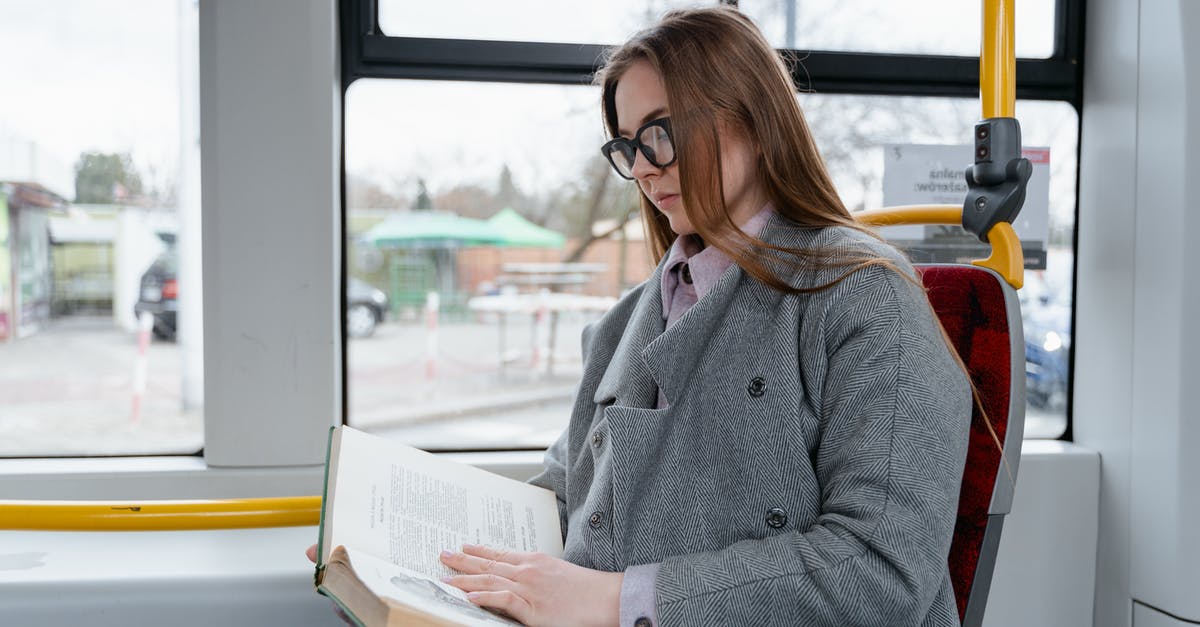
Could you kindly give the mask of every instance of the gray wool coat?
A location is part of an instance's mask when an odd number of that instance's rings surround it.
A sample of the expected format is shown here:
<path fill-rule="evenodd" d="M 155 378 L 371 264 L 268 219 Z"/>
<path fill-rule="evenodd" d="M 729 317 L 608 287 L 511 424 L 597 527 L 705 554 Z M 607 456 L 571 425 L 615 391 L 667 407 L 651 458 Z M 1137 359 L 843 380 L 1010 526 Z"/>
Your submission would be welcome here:
<path fill-rule="evenodd" d="M 968 435 L 971 395 L 965 375 L 952 358 L 921 289 L 892 270 L 875 266 L 858 271 L 833 288 L 806 295 L 790 295 L 770 289 L 736 266 L 664 333 L 660 264 L 654 274 L 584 332 L 584 374 L 568 428 L 546 453 L 544 471 L 531 481 L 557 493 L 567 561 L 597 570 L 621 571 L 632 565 L 661 563 L 655 583 L 656 609 L 662 625 L 957 625 L 959 621 L 947 565 Z M 784 246 L 878 253 L 911 274 L 909 262 L 889 246 L 848 228 L 799 228 L 774 215 L 760 237 Z M 816 286 L 835 278 L 839 271 L 791 272 L 792 286 Z M 670 405 L 655 410 L 659 387 Z"/>

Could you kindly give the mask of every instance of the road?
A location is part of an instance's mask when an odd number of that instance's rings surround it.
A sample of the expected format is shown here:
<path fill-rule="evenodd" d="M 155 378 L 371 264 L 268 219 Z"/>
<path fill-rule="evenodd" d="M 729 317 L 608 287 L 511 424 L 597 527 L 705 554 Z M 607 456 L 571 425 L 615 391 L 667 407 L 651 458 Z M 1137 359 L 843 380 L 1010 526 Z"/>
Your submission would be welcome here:
<path fill-rule="evenodd" d="M 537 448 L 551 443 L 566 425 L 581 369 L 579 337 L 587 318 L 569 315 L 560 321 L 552 372 L 547 369 L 545 341 L 536 352 L 532 324 L 528 317 L 507 323 L 504 356 L 501 360 L 500 326 L 495 319 L 442 324 L 438 329 L 436 359 L 428 360 L 429 329 L 417 322 L 388 322 L 373 337 L 350 341 L 347 350 L 350 378 L 348 389 L 351 425 L 431 449 Z M 184 411 L 180 398 L 180 354 L 175 343 L 153 342 L 147 350 L 148 377 L 140 418 L 131 413 L 137 336 L 113 328 L 108 318 L 59 319 L 50 328 L 16 342 L 0 345 L 0 456 L 105 455 L 196 453 L 203 445 L 203 410 Z M 1057 437 L 1065 424 L 1064 415 L 1028 408 L 1025 434 L 1034 437 Z"/>

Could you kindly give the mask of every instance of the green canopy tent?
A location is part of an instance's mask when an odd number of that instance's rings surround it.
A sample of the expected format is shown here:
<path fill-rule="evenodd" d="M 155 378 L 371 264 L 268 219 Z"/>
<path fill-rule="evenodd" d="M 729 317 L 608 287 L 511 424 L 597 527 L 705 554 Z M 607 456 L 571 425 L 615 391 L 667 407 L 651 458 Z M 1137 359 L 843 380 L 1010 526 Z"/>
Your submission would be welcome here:
<path fill-rule="evenodd" d="M 503 245 L 510 247 L 527 247 L 560 248 L 565 244 L 565 236 L 552 230 L 541 227 L 529 221 L 511 208 L 505 208 L 487 221 L 493 230 L 502 235 L 504 241 Z"/>
<path fill-rule="evenodd" d="M 566 243 L 563 235 L 533 224 L 511 209 L 507 208 L 485 222 L 448 213 L 418 211 L 395 214 L 370 229 L 360 238 L 360 242 L 387 251 L 389 296 L 394 308 L 418 307 L 423 303 L 427 292 L 435 290 L 442 294 L 443 302 L 451 306 L 464 296 L 458 293 L 455 249 L 472 246 L 526 247 L 560 248 Z"/>
<path fill-rule="evenodd" d="M 453 311 L 465 297 L 458 292 L 455 249 L 470 246 L 502 246 L 506 243 L 501 233 L 486 222 L 441 212 L 414 211 L 392 215 L 363 234 L 360 241 L 386 251 L 389 295 L 393 309 L 418 308 L 422 306 L 429 291 L 438 291 L 442 297 L 442 307 Z"/>
<path fill-rule="evenodd" d="M 362 239 L 381 248 L 413 248 L 438 249 L 485 245 L 505 245 L 506 241 L 501 232 L 487 222 L 463 217 L 453 214 L 437 212 L 408 212 L 393 215 L 370 229 L 364 234 Z"/>

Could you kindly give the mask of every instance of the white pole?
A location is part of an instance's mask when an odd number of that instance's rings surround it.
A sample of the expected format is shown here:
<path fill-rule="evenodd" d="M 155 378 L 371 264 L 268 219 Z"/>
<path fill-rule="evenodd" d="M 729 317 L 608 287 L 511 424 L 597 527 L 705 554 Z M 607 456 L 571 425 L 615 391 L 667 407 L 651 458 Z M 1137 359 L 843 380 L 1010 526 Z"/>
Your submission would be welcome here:
<path fill-rule="evenodd" d="M 153 326 L 153 316 L 148 312 L 144 311 L 139 314 L 137 337 L 137 355 L 135 359 L 132 384 L 132 404 L 131 423 L 138 424 L 141 420 L 142 404 L 147 382 L 147 350 L 150 340 L 151 330 Z"/>
<path fill-rule="evenodd" d="M 426 329 L 426 379 L 433 381 L 436 377 L 436 368 L 438 353 L 438 324 L 440 301 L 439 292 L 432 291 L 427 293 L 427 299 L 425 305 Z"/>
<path fill-rule="evenodd" d="M 182 362 L 181 400 L 183 411 L 198 409 L 204 404 L 204 349 L 201 239 L 200 154 L 198 7 L 196 0 L 177 0 L 179 37 L 180 153 L 177 212 L 179 223 L 177 238 L 178 272 L 177 328 L 176 339 Z"/>
<path fill-rule="evenodd" d="M 549 347 L 549 309 L 548 304 L 549 290 L 544 287 L 539 293 L 535 317 L 532 368 L 536 372 L 548 367 L 550 362 Z"/>

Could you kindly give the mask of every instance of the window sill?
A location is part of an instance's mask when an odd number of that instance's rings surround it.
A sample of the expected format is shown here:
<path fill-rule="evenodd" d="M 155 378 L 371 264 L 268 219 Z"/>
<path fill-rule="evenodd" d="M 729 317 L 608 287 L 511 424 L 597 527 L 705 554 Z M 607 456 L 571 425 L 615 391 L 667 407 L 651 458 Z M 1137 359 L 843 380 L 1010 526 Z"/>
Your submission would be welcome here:
<path fill-rule="evenodd" d="M 199 499 L 313 495 L 321 493 L 324 479 L 324 465 L 285 467 L 260 467 L 216 468 L 208 466 L 201 456 L 163 456 L 157 457 L 63 458 L 0 459 L 0 485 L 4 486 L 3 499 L 75 500 L 142 499 Z M 514 479 L 526 480 L 540 470 L 543 454 L 538 451 L 497 452 L 444 454 L 447 458 L 473 465 Z"/>

